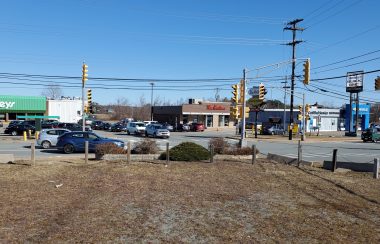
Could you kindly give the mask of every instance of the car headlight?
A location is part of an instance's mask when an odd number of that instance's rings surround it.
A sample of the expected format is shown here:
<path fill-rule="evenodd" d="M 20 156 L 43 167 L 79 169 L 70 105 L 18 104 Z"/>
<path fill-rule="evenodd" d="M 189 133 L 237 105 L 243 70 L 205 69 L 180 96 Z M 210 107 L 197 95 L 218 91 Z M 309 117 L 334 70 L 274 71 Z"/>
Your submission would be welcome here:
<path fill-rule="evenodd" d="M 123 143 L 121 142 L 115 142 L 113 143 L 119 147 L 123 147 Z"/>

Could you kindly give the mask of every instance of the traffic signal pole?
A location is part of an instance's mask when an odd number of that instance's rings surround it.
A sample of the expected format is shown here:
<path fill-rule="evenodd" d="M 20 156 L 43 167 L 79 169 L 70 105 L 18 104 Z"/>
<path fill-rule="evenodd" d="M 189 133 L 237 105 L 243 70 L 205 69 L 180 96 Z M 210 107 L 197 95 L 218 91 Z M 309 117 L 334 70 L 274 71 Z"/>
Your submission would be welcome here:
<path fill-rule="evenodd" d="M 245 137 L 245 123 L 246 125 L 245 117 L 245 113 L 246 95 L 245 97 L 246 89 L 246 76 L 247 70 L 245 69 L 243 69 L 243 84 L 242 82 L 243 88 L 240 90 L 244 91 L 239 95 L 243 98 L 242 101 L 242 123 L 241 136 L 240 145 L 241 147 L 245 147 L 246 146 Z"/>

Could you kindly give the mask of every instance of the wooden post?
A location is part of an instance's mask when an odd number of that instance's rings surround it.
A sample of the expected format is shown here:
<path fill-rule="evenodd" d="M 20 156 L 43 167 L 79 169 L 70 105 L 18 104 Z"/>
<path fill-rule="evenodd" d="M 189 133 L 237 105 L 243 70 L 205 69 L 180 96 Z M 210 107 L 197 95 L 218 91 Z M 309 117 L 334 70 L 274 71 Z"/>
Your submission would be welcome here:
<path fill-rule="evenodd" d="M 35 165 L 35 144 L 33 141 L 31 144 L 31 160 L 33 165 Z"/>
<path fill-rule="evenodd" d="M 374 161 L 373 176 L 373 178 L 378 179 L 379 179 L 379 158 L 375 158 Z"/>
<path fill-rule="evenodd" d="M 213 163 L 214 157 L 214 150 L 213 145 L 210 145 L 209 149 L 210 153 L 210 163 Z"/>
<path fill-rule="evenodd" d="M 256 160 L 256 146 L 254 145 L 252 145 L 252 164 L 254 164 Z"/>
<path fill-rule="evenodd" d="M 332 167 L 331 171 L 334 172 L 335 172 L 335 171 L 337 167 L 337 149 L 334 149 L 333 151 L 332 166 Z"/>
<path fill-rule="evenodd" d="M 88 156 L 89 146 L 89 142 L 87 141 L 85 141 L 85 162 L 87 165 L 88 161 Z"/>
<path fill-rule="evenodd" d="M 130 163 L 131 161 L 131 143 L 132 142 L 128 141 L 127 146 L 127 162 Z"/>
<path fill-rule="evenodd" d="M 167 142 L 166 145 L 166 164 L 170 163 L 169 162 L 170 157 L 169 152 L 169 142 Z"/>
<path fill-rule="evenodd" d="M 300 139 L 298 142 L 298 157 L 297 161 L 298 165 L 297 166 L 299 167 L 302 160 L 302 147 Z"/>

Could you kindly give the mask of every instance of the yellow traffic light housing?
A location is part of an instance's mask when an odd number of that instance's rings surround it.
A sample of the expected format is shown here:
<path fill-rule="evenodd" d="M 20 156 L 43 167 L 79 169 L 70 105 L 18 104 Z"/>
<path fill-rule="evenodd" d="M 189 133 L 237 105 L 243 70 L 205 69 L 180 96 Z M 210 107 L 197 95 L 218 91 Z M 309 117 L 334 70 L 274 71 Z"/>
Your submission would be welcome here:
<path fill-rule="evenodd" d="M 303 65 L 304 67 L 304 77 L 303 84 L 308 85 L 309 85 L 310 81 L 310 59 L 307 59 Z"/>
<path fill-rule="evenodd" d="M 303 117 L 303 115 L 302 114 L 298 114 L 297 117 L 297 119 L 301 121 Z"/>
<path fill-rule="evenodd" d="M 233 119 L 237 119 L 239 116 L 239 111 L 238 106 L 234 106 L 230 107 L 230 117 Z"/>
<path fill-rule="evenodd" d="M 92 109 L 92 91 L 93 90 L 89 89 L 87 91 L 87 102 L 88 110 L 91 114 L 93 112 Z"/>
<path fill-rule="evenodd" d="M 377 77 L 375 80 L 375 90 L 380 90 L 380 77 Z"/>
<path fill-rule="evenodd" d="M 88 66 L 85 64 L 83 64 L 82 67 L 82 84 L 84 88 L 85 83 L 88 79 Z"/>
<path fill-rule="evenodd" d="M 265 100 L 265 96 L 267 93 L 267 92 L 263 83 L 260 83 L 259 88 L 259 100 L 263 101 Z"/>
<path fill-rule="evenodd" d="M 299 110 L 299 112 L 302 116 L 303 112 L 303 109 L 302 105 L 300 105 L 298 106 Z"/>
<path fill-rule="evenodd" d="M 310 110 L 310 106 L 311 105 L 307 104 L 305 106 L 305 113 L 308 114 L 309 114 Z"/>
<path fill-rule="evenodd" d="M 236 84 L 234 85 L 232 85 L 233 91 L 232 90 L 233 97 L 232 95 L 232 100 L 236 105 L 239 101 L 239 96 L 238 85 Z"/>
<path fill-rule="evenodd" d="M 243 79 L 240 81 L 240 97 L 239 101 L 242 105 L 244 101 L 245 91 L 245 83 Z"/>

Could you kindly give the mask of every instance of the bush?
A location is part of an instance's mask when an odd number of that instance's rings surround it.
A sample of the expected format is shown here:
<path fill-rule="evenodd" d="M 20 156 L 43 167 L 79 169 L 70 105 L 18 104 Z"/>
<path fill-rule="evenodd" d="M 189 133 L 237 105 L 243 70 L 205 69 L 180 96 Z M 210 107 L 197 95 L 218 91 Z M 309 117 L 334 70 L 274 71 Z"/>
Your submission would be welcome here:
<path fill-rule="evenodd" d="M 205 148 L 195 143 L 189 142 L 184 142 L 174 147 L 169 150 L 169 160 L 174 161 L 191 161 L 208 160 L 210 157 L 210 152 Z M 158 159 L 165 160 L 167 156 L 166 153 L 162 153 Z"/>
<path fill-rule="evenodd" d="M 232 155 L 252 155 L 252 148 L 248 147 L 238 148 L 240 147 L 232 147 L 234 148 L 229 148 L 223 152 L 225 153 L 223 154 Z M 258 151 L 256 148 L 256 153 L 258 153 Z"/>
<path fill-rule="evenodd" d="M 146 138 L 145 139 L 137 143 L 131 152 L 131 153 L 136 154 L 154 154 L 158 152 L 158 147 L 156 141 Z"/>
<path fill-rule="evenodd" d="M 127 151 L 119 147 L 113 143 L 103 143 L 105 144 L 100 144 L 96 146 L 95 152 L 97 155 L 114 154 L 125 154 L 126 152 Z"/>
<path fill-rule="evenodd" d="M 215 155 L 216 154 L 224 154 L 224 151 L 229 148 L 229 144 L 228 143 L 225 139 L 221 137 L 216 137 L 218 138 L 214 138 L 210 139 L 209 144 L 209 146 L 213 146 Z"/>

